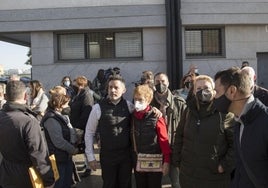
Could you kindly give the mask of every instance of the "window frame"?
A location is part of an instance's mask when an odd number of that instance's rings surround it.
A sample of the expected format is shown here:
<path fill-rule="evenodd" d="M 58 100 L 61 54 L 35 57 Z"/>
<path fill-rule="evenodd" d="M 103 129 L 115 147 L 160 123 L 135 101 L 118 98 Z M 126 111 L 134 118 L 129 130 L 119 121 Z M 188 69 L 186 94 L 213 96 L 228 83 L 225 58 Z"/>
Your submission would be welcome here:
<path fill-rule="evenodd" d="M 58 55 L 57 59 L 60 61 L 79 60 L 85 60 L 87 55 L 85 43 L 86 35 L 83 33 L 64 33 L 56 35 L 57 41 L 57 57 Z M 67 59 L 62 58 L 61 60 L 60 56 L 61 57 L 60 51 L 61 52 L 60 36 L 65 35 L 75 35 L 77 34 L 79 35 L 84 34 L 84 58 L 79 59 L 75 58 L 65 58 Z"/>
<path fill-rule="evenodd" d="M 225 28 L 221 26 L 217 27 L 192 27 L 188 26 L 190 27 L 185 27 L 184 32 L 184 45 L 185 55 L 186 59 L 193 59 L 218 58 L 225 58 L 226 49 L 225 46 Z M 219 31 L 218 41 L 219 41 L 218 47 L 219 49 L 219 53 L 215 53 L 214 55 L 210 53 L 205 53 L 204 50 L 204 37 L 203 32 L 206 31 L 212 31 L 210 30 L 215 30 Z M 187 44 L 186 37 L 186 32 L 188 31 L 200 31 L 201 33 L 201 40 L 200 38 L 201 44 L 201 53 L 187 53 L 186 49 L 187 47 L 186 42 Z"/>
<path fill-rule="evenodd" d="M 79 32 L 70 32 L 60 32 L 54 33 L 57 47 L 55 48 L 57 56 L 56 58 L 57 62 L 79 61 L 88 61 L 92 62 L 105 61 L 110 61 L 123 60 L 121 61 L 128 60 L 139 60 L 143 59 L 143 42 L 144 44 L 143 37 L 143 32 L 141 28 L 136 28 L 132 29 L 118 29 L 98 30 L 87 30 Z M 141 44 L 140 51 L 141 49 L 141 56 L 137 57 L 116 57 L 116 53 L 115 34 L 118 33 L 127 33 L 127 32 L 131 33 L 134 32 L 139 32 L 141 36 L 140 40 Z M 113 57 L 111 58 L 90 58 L 89 49 L 89 34 L 92 33 L 105 33 L 105 32 L 109 33 L 113 33 L 113 41 L 114 39 L 113 46 Z M 61 55 L 61 51 L 60 46 L 61 46 L 60 41 L 60 36 L 62 35 L 66 35 L 68 34 L 84 34 L 84 51 L 85 56 L 84 59 L 60 59 Z"/>

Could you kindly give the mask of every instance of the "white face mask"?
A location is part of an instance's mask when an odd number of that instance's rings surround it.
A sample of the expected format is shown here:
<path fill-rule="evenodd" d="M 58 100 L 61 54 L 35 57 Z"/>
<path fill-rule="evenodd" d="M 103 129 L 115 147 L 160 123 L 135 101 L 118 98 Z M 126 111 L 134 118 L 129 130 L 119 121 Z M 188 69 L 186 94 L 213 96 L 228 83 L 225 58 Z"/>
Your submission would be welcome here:
<path fill-rule="evenodd" d="M 135 109 L 137 112 L 140 111 L 144 110 L 146 108 L 146 104 L 139 101 L 135 101 L 134 104 Z"/>
<path fill-rule="evenodd" d="M 64 81 L 64 85 L 67 87 L 71 86 L 70 85 L 70 81 Z"/>

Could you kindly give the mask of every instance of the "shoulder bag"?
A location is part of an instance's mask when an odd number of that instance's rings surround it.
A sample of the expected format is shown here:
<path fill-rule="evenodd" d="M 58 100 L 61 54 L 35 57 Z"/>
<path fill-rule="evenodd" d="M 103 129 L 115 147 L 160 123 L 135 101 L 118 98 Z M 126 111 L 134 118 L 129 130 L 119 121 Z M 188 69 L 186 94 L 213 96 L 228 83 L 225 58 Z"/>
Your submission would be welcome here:
<path fill-rule="evenodd" d="M 137 160 L 136 169 L 137 172 L 162 172 L 162 163 L 163 158 L 162 154 L 152 154 L 138 153 L 136 143 L 135 135 L 134 120 L 132 122 L 132 127 L 133 131 L 132 132 L 133 140 L 134 150 L 137 156 Z"/>

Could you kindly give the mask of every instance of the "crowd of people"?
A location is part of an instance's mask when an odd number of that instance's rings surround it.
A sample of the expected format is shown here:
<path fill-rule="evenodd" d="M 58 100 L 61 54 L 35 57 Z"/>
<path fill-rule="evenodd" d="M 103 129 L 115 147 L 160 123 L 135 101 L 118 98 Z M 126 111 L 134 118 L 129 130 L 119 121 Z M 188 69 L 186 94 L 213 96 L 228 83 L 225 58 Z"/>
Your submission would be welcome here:
<path fill-rule="evenodd" d="M 125 80 L 120 74 L 120 69 L 116 67 L 108 71 L 100 69 L 92 83 L 84 76 L 78 76 L 72 80 L 70 76 L 63 77 L 59 84 L 47 92 L 39 80 L 33 80 L 27 85 L 21 82 L 17 76 L 12 79 L 6 85 L 0 84 L 0 157 L 1 161 L 0 170 L 0 186 L 7 188 L 19 187 L 28 188 L 32 187 L 28 172 L 29 166 L 34 166 L 40 175 L 46 188 L 68 188 L 75 187 L 76 182 L 81 181 L 72 156 L 80 153 L 84 153 L 85 169 L 83 177 L 90 175 L 91 170 L 95 171 L 98 165 L 94 151 L 94 141 L 100 148 L 100 161 L 103 184 L 102 188 L 132 188 L 132 173 L 134 173 L 136 188 L 161 188 L 163 176 L 169 178 L 172 188 L 264 188 L 268 186 L 268 90 L 257 85 L 255 70 L 244 61 L 241 68 L 235 67 L 218 71 L 213 78 L 207 75 L 198 73 L 197 67 L 191 67 L 188 73 L 182 78 L 180 87 L 172 92 L 169 88 L 169 80 L 167 74 L 161 72 L 143 71 L 140 80 L 135 86 L 132 100 L 126 100 L 123 96 L 126 91 Z M 55 155 L 60 178 L 55 181 L 48 157 L 50 153 Z"/>

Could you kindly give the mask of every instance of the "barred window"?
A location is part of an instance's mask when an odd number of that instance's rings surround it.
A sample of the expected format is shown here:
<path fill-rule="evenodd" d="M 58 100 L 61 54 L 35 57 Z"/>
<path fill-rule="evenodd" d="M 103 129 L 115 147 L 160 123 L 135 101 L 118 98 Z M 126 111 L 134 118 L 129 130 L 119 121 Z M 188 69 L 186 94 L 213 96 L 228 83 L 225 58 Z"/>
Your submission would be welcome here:
<path fill-rule="evenodd" d="M 90 59 L 105 58 L 114 58 L 114 36 L 112 32 L 90 32 L 92 33 L 88 33 L 88 47 L 89 51 L 88 54 Z"/>
<path fill-rule="evenodd" d="M 78 34 L 58 34 L 59 50 L 59 60 L 74 59 L 106 59 L 129 58 L 142 58 L 142 36 L 141 31 L 102 31 L 100 32 L 90 32 Z"/>
<path fill-rule="evenodd" d="M 207 57 L 209 56 L 213 57 L 218 56 L 223 56 L 224 54 L 224 44 L 223 29 L 221 28 L 186 28 L 185 31 L 185 45 L 186 57 L 197 57 L 203 56 Z"/>

